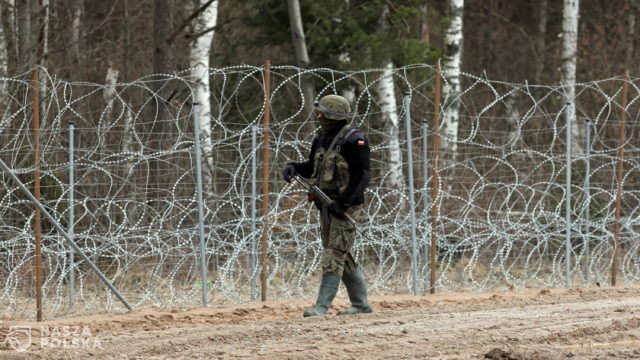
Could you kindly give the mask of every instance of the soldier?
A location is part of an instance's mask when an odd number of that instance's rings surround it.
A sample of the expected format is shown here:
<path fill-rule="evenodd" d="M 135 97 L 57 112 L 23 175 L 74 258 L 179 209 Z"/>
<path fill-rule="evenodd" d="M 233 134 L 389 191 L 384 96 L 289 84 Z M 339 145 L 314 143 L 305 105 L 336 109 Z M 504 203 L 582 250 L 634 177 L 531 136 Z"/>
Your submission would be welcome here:
<path fill-rule="evenodd" d="M 337 292 L 341 278 L 346 288 L 351 304 L 350 308 L 338 312 L 338 315 L 369 313 L 373 311 L 367 299 L 367 291 L 362 269 L 356 262 L 350 251 L 355 239 L 355 228 L 345 220 L 345 214 L 353 215 L 364 202 L 364 191 L 370 180 L 370 169 L 369 160 L 370 152 L 367 139 L 356 129 L 348 126 L 347 119 L 351 117 L 349 101 L 343 97 L 336 95 L 327 95 L 315 104 L 316 118 L 320 123 L 321 131 L 312 144 L 308 160 L 300 163 L 289 163 L 282 171 L 284 179 L 289 183 L 296 174 L 305 178 L 311 178 L 319 188 L 334 200 L 331 206 L 323 205 L 317 198 L 314 202 L 321 212 L 321 235 L 323 248 L 321 263 L 323 273 L 318 296 L 315 307 L 304 311 L 304 317 L 322 315 L 326 314 Z"/>

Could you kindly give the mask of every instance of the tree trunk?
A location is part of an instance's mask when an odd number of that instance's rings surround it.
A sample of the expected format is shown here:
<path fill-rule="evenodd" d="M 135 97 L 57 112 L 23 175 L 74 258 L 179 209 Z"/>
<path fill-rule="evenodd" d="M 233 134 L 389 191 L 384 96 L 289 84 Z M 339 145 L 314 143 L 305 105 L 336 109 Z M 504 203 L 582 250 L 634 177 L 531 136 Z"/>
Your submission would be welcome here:
<path fill-rule="evenodd" d="M 11 42 L 13 46 L 12 52 L 14 51 L 16 58 L 19 54 L 18 29 L 18 23 L 16 19 L 16 15 L 17 11 L 15 3 L 15 0 L 7 0 L 5 3 L 8 9 L 7 12 L 8 16 L 8 20 L 7 22 L 11 31 Z M 4 32 L 6 33 L 7 28 Z"/>
<path fill-rule="evenodd" d="M 31 0 L 18 0 L 16 9 L 17 11 L 18 33 L 18 69 L 25 69 L 29 68 L 34 60 L 33 53 L 31 22 Z"/>
<path fill-rule="evenodd" d="M 387 164 L 388 166 L 388 175 L 385 181 L 386 185 L 391 189 L 402 189 L 403 185 L 402 163 L 402 159 L 399 136 L 399 116 L 398 116 L 393 75 L 393 64 L 391 60 L 387 59 L 384 63 L 384 70 L 382 75 L 376 84 L 376 90 L 378 98 L 378 102 L 382 116 L 383 131 L 389 139 Z M 384 33 L 388 31 L 389 27 L 388 17 L 389 15 L 389 8 L 385 6 L 381 19 L 377 33 Z"/>
<path fill-rule="evenodd" d="M 388 187 L 394 189 L 399 189 L 403 187 L 402 162 L 402 158 L 399 137 L 399 122 L 393 77 L 393 65 L 390 61 L 384 68 L 383 74 L 376 87 L 380 108 L 385 126 L 385 132 L 389 139 L 388 159 L 387 163 L 389 167 L 389 174 L 386 180 Z"/>
<path fill-rule="evenodd" d="M 457 154 L 457 144 L 458 136 L 460 100 L 459 97 L 461 89 L 460 80 L 462 48 L 463 44 L 463 20 L 464 0 L 450 0 L 450 23 L 447 29 L 445 39 L 445 51 L 443 65 L 443 76 L 445 80 L 443 91 L 443 95 L 445 102 L 443 121 L 442 147 L 454 159 Z"/>
<path fill-rule="evenodd" d="M 8 68 L 9 58 L 9 51 L 8 46 L 7 33 L 5 30 L 4 24 L 2 21 L 2 17 L 0 16 L 0 77 L 7 77 L 9 72 Z M 7 91 L 7 82 L 3 80 L 0 84 L 0 103 L 3 109 L 5 103 Z M 0 15 L 3 13 L 4 7 L 4 3 L 0 0 Z"/>
<path fill-rule="evenodd" d="M 289 20 L 292 37 L 297 61 L 302 66 L 307 66 L 309 63 L 309 58 L 307 50 L 305 36 L 301 16 L 300 8 L 298 0 L 287 0 Z"/>
<path fill-rule="evenodd" d="M 520 112 L 517 107 L 518 103 L 518 98 L 517 94 L 514 90 L 512 93 L 508 95 L 505 101 L 505 105 L 507 108 L 507 116 L 508 132 L 506 146 L 508 148 L 512 148 L 521 141 L 519 124 L 519 120 L 521 117 Z"/>
<path fill-rule="evenodd" d="M 122 152 L 125 153 L 133 152 L 136 150 L 133 148 L 134 140 L 134 117 L 133 112 L 131 109 L 131 105 L 127 103 L 128 104 L 123 104 L 126 106 L 124 118 L 124 132 L 123 139 L 121 145 Z M 135 166 L 129 161 L 127 168 L 127 179 L 131 179 L 134 173 Z M 130 217 L 131 220 L 135 217 Z"/>
<path fill-rule="evenodd" d="M 154 44 L 153 65 L 153 70 L 156 75 L 171 73 L 174 69 L 174 54 L 172 42 L 168 41 L 169 37 L 173 32 L 173 11 L 170 0 L 155 0 L 154 15 L 153 40 Z"/>
<path fill-rule="evenodd" d="M 291 33 L 298 65 L 303 68 L 307 68 L 310 63 L 302 21 L 299 2 L 298 0 L 287 0 L 289 20 Z M 314 109 L 313 105 L 314 97 L 314 91 L 312 83 L 309 80 L 307 76 L 302 76 L 300 81 L 302 90 L 304 105 L 306 112 L 306 119 L 304 127 L 304 133 L 310 133 L 313 129 L 313 115 Z"/>
<path fill-rule="evenodd" d="M 636 24 L 637 2 L 636 0 L 629 0 L 628 5 L 628 29 L 626 45 L 625 60 L 624 68 L 622 70 L 624 74 L 627 71 L 631 71 L 632 67 L 633 58 L 635 50 L 635 42 Z"/>
<path fill-rule="evenodd" d="M 195 94 L 196 98 L 195 101 L 200 104 L 200 128 L 202 136 L 202 141 L 203 155 L 209 170 L 205 183 L 210 192 L 212 188 L 213 157 L 212 134 L 212 126 L 213 118 L 211 113 L 210 84 L 209 70 L 210 66 L 210 57 L 213 45 L 214 32 L 210 31 L 194 39 L 190 45 L 190 56 L 191 76 L 197 83 Z M 218 7 L 219 1 L 215 1 L 197 16 L 193 30 L 193 33 L 199 33 L 207 29 L 215 27 L 217 23 Z M 199 6 L 203 6 L 208 0 L 199 0 Z"/>
<path fill-rule="evenodd" d="M 10 4 L 6 7 L 4 2 L 0 0 L 0 77 L 8 78 L 9 72 L 9 55 L 10 51 L 9 46 L 9 41 L 8 37 L 13 33 L 7 30 L 12 27 L 12 22 L 8 21 L 9 27 L 5 28 L 2 16 L 3 10 L 7 7 L 9 8 L 7 12 L 11 14 L 14 8 Z M 11 106 L 7 106 L 10 102 L 9 97 L 7 96 L 9 88 L 9 81 L 0 81 L 0 117 L 4 120 L 0 120 L 1 125 L 6 128 L 11 126 L 10 122 L 6 120 L 10 119 Z M 4 136 L 0 141 L 0 147 L 5 148 L 6 144 L 11 140 Z M 9 17 L 11 20 L 11 15 Z"/>
<path fill-rule="evenodd" d="M 41 8 L 40 12 L 41 16 L 40 33 L 39 45 L 40 44 L 39 62 L 41 66 L 46 67 L 49 54 L 49 49 L 48 45 L 50 24 L 50 0 L 41 0 L 40 2 Z"/>
<path fill-rule="evenodd" d="M 161 77 L 174 72 L 174 48 L 172 42 L 167 41 L 169 37 L 173 32 L 173 11 L 170 0 L 155 0 L 154 15 L 153 40 L 154 44 L 153 65 L 153 73 Z M 169 82 L 159 82 L 156 86 L 156 98 L 153 100 L 156 107 L 152 113 L 154 117 L 149 119 L 147 133 L 149 137 L 148 145 L 153 150 L 165 149 L 165 143 L 170 137 L 169 131 L 172 123 L 171 113 L 169 108 L 170 102 L 170 97 L 173 91 Z"/>
<path fill-rule="evenodd" d="M 424 4 L 420 6 L 421 20 L 420 32 L 421 31 L 420 37 L 421 41 L 425 43 L 429 43 L 430 41 L 430 32 L 428 22 L 428 11 L 427 13 L 428 7 L 425 1 L 425 3 Z"/>
<path fill-rule="evenodd" d="M 575 111 L 575 90 L 576 75 L 577 53 L 577 43 L 579 16 L 579 0 L 564 0 L 562 28 L 563 33 L 562 56 L 562 75 L 561 84 L 564 88 L 565 100 L 566 103 L 571 103 Z M 584 139 L 583 126 L 577 123 L 574 110 L 572 111 L 571 120 L 572 125 L 571 129 L 572 137 L 572 154 L 582 154 L 583 145 Z"/>
<path fill-rule="evenodd" d="M 147 148 L 152 152 L 169 150 L 173 134 L 172 127 L 174 123 L 170 103 L 174 91 L 171 80 L 164 80 L 166 75 L 174 73 L 174 50 L 173 43 L 168 40 L 173 31 L 173 11 L 170 0 L 155 0 L 153 23 L 153 42 L 154 46 L 153 61 L 153 72 L 158 78 L 157 84 L 152 85 L 155 92 L 149 111 L 148 119 L 145 119 L 144 132 Z M 167 195 L 167 189 L 172 179 L 168 176 L 170 165 L 165 159 L 159 158 L 149 160 L 149 185 L 150 189 L 148 197 L 159 200 Z M 155 205 L 160 207 L 160 201 Z"/>
<path fill-rule="evenodd" d="M 80 41 L 81 43 L 82 20 L 84 12 L 84 0 L 73 0 L 73 18 L 71 26 L 71 37 L 70 50 L 72 57 L 76 62 L 76 63 L 80 63 L 81 57 L 81 50 Z"/>
<path fill-rule="evenodd" d="M 355 108 L 357 99 L 356 88 L 353 82 L 349 81 L 345 86 L 342 91 L 341 95 L 347 99 L 351 105 L 353 110 Z M 348 51 L 344 51 L 338 55 L 338 60 L 343 64 L 345 68 L 349 68 L 351 63 L 351 58 Z M 347 14 L 351 12 L 351 4 L 350 0 L 344 0 L 344 10 Z"/>
<path fill-rule="evenodd" d="M 538 7 L 538 31 L 535 43 L 536 54 L 535 75 L 535 80 L 536 84 L 540 84 L 542 80 L 542 76 L 545 68 L 546 50 L 546 44 L 547 22 L 548 18 L 547 14 L 548 10 L 548 0 L 540 0 Z"/>
<path fill-rule="evenodd" d="M 41 9 L 40 12 L 41 17 L 40 32 L 40 44 L 39 65 L 45 68 L 48 66 L 49 46 L 48 46 L 50 23 L 50 0 L 40 0 Z M 42 71 L 39 74 L 41 104 L 41 114 L 46 115 L 47 102 L 46 102 L 48 86 L 46 84 L 48 75 Z M 43 120 L 46 120 L 46 116 L 43 116 Z"/>
<path fill-rule="evenodd" d="M 107 70 L 105 82 L 106 86 L 103 91 L 103 98 L 105 105 L 105 117 L 110 120 L 113 110 L 113 102 L 116 96 L 116 90 L 115 86 L 119 75 L 119 70 L 113 66 L 109 66 Z"/>

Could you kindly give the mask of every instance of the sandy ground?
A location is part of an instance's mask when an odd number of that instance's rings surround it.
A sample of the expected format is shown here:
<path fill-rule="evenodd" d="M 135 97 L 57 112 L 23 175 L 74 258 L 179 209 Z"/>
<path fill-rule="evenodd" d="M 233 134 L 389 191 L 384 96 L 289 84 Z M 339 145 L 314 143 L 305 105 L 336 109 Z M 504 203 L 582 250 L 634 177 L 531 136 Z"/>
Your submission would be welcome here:
<path fill-rule="evenodd" d="M 619 288 L 559 289 L 481 294 L 440 294 L 422 297 L 406 296 L 388 296 L 371 298 L 375 313 L 355 316 L 328 316 L 307 319 L 301 316 L 303 309 L 311 305 L 311 301 L 277 301 L 230 307 L 166 311 L 139 310 L 119 315 L 99 315 L 53 320 L 41 323 L 0 321 L 0 342 L 0 359 L 222 359 L 245 358 L 270 359 L 344 358 L 348 359 L 427 358 L 450 359 L 564 359 L 640 358 L 640 287 L 617 287 Z M 346 306 L 347 299 L 340 297 L 331 312 Z M 12 347 L 29 346 L 25 351 L 18 352 Z M 29 335 L 20 329 L 31 329 L 31 342 L 27 341 Z"/>

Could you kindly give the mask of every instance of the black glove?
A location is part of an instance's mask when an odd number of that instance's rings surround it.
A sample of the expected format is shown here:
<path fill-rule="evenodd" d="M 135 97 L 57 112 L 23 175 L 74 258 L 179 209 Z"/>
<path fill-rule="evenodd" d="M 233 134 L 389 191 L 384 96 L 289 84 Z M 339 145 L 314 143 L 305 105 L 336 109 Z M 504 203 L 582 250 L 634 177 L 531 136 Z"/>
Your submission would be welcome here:
<path fill-rule="evenodd" d="M 347 208 L 352 205 L 353 205 L 353 197 L 352 195 L 348 195 L 342 192 L 339 192 L 336 198 L 335 198 L 337 203 L 341 204 L 342 207 Z"/>
<path fill-rule="evenodd" d="M 282 171 L 282 175 L 285 181 L 289 183 L 290 183 L 292 179 L 296 174 L 295 167 L 292 165 L 294 164 L 288 164 Z"/>
<path fill-rule="evenodd" d="M 342 206 L 337 203 L 339 202 L 334 201 L 329 205 L 328 209 L 330 213 L 338 218 L 343 219 L 345 219 L 345 211 L 346 211 Z"/>

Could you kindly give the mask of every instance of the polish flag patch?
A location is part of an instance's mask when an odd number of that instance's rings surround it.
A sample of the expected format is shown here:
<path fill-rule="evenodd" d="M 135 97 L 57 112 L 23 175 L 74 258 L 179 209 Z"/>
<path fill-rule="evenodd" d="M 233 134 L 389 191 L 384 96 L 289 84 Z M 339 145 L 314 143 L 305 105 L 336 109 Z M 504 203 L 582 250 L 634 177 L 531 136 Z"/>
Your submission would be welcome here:
<path fill-rule="evenodd" d="M 363 140 L 358 140 L 357 144 L 360 146 L 364 146 L 365 145 L 365 141 Z"/>

